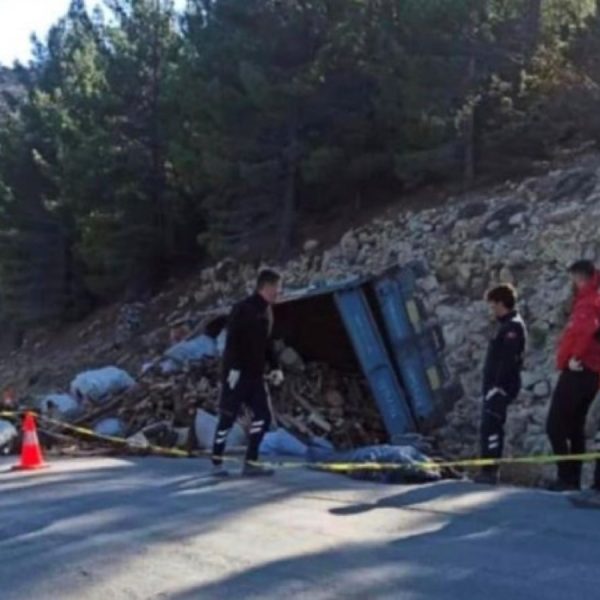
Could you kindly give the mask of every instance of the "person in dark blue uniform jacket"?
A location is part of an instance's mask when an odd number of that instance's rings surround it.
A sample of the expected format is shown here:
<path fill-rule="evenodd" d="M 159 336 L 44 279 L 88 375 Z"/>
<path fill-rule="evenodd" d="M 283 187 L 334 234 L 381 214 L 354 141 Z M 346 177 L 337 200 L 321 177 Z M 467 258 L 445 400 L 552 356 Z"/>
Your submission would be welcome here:
<path fill-rule="evenodd" d="M 483 373 L 483 403 L 480 432 L 481 458 L 502 458 L 505 434 L 504 429 L 509 405 L 515 400 L 521 390 L 521 379 L 527 335 L 525 324 L 516 308 L 517 296 L 515 289 L 509 285 L 502 285 L 492 289 L 487 293 L 486 298 L 497 325 L 488 347 Z M 498 466 L 485 466 L 475 480 L 480 483 L 495 484 L 498 478 Z"/>

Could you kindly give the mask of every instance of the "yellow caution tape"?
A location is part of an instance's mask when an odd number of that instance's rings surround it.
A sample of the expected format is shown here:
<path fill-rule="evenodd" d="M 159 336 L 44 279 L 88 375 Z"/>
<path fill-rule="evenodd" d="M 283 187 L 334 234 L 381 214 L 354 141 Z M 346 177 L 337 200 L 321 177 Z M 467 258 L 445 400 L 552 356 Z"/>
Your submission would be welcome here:
<path fill-rule="evenodd" d="M 491 466 L 512 465 L 551 464 L 559 462 L 588 462 L 600 460 L 600 451 L 581 454 L 571 455 L 540 455 L 494 459 L 490 458 L 476 458 L 445 461 L 436 461 L 416 462 L 409 464 L 366 462 L 359 463 L 351 462 L 256 462 L 257 465 L 268 466 L 281 469 L 300 468 L 309 468 L 341 473 L 355 471 L 388 471 L 420 468 L 426 470 L 431 470 L 461 468 L 477 468 Z M 88 438 L 124 446 L 131 450 L 145 451 L 165 456 L 180 457 L 191 457 L 189 452 L 175 448 L 167 448 L 150 444 L 137 446 L 129 439 L 99 434 L 89 429 L 76 426 L 32 412 L 38 420 L 57 426 L 65 430 L 80 434 Z M 0 413 L 0 417 L 13 418 L 21 416 L 25 411 L 5 411 Z M 243 462 L 238 457 L 224 456 L 222 460 L 233 462 Z M 211 452 L 194 452 L 194 456 L 212 457 Z"/>
<path fill-rule="evenodd" d="M 166 448 L 150 444 L 146 444 L 138 446 L 131 440 L 124 438 L 99 434 L 89 429 L 76 426 L 54 419 L 39 415 L 38 418 L 43 422 L 58 426 L 66 430 L 83 435 L 92 439 L 100 440 L 114 444 L 124 445 L 133 450 L 140 450 L 178 457 L 188 457 L 190 453 L 174 448 Z"/>
<path fill-rule="evenodd" d="M 57 426 L 65 430 L 80 434 L 89 438 L 114 444 L 123 445 L 131 449 L 145 450 L 166 455 L 170 455 L 178 457 L 188 457 L 190 454 L 182 450 L 171 448 L 165 448 L 148 444 L 143 446 L 137 446 L 127 439 L 118 437 L 99 434 L 89 429 L 80 427 L 39 414 L 32 411 L 28 411 L 35 415 L 36 419 L 49 424 Z M 0 412 L 0 417 L 14 418 L 19 416 L 23 413 L 15 412 Z"/>

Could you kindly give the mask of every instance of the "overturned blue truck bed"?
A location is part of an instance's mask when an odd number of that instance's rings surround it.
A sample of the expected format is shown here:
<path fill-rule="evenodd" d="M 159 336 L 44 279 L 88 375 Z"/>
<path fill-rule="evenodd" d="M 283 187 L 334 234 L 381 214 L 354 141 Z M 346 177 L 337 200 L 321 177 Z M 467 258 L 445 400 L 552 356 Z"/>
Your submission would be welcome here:
<path fill-rule="evenodd" d="M 444 341 L 440 326 L 427 315 L 423 302 L 419 299 L 416 282 L 423 269 L 418 265 L 392 268 L 378 275 L 352 280 L 334 285 L 317 286 L 288 293 L 275 308 L 275 336 L 283 339 L 307 360 L 322 361 L 344 371 L 362 371 L 368 382 L 391 442 L 400 443 L 412 432 L 426 433 L 462 394 L 460 386 L 451 381 L 443 360 Z"/>

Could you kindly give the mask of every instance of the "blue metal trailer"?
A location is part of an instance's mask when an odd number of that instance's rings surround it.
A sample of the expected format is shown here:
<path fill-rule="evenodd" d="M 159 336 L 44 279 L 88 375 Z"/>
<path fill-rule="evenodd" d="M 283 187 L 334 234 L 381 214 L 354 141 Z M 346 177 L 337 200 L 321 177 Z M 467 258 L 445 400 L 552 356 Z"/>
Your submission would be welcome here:
<path fill-rule="evenodd" d="M 289 293 L 276 308 L 276 322 L 279 335 L 308 359 L 321 360 L 343 369 L 360 369 L 366 378 L 391 442 L 398 441 L 408 433 L 426 431 L 461 393 L 460 387 L 450 381 L 443 359 L 443 338 L 440 327 L 427 314 L 417 292 L 416 280 L 419 270 L 412 266 L 394 268 L 378 275 L 346 281 L 335 285 L 319 286 Z"/>

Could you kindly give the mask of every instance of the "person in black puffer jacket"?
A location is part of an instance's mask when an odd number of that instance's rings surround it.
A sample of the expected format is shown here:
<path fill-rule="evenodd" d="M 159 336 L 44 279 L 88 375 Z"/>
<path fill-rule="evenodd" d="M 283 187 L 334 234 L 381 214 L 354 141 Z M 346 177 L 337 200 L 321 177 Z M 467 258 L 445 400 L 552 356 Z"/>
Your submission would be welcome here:
<path fill-rule="evenodd" d="M 501 285 L 487 292 L 486 299 L 497 322 L 496 328 L 488 347 L 483 374 L 483 406 L 480 432 L 481 436 L 481 458 L 502 458 L 504 442 L 504 430 L 508 407 L 517 397 L 521 388 L 521 378 L 527 335 L 525 324 L 521 316 L 516 309 L 517 296 L 514 288 L 509 285 Z M 476 479 L 477 483 L 496 484 L 498 476 L 498 466 L 489 466 L 483 468 Z"/>
<path fill-rule="evenodd" d="M 248 406 L 253 413 L 253 417 L 243 473 L 247 476 L 258 476 L 273 475 L 272 471 L 257 465 L 260 444 L 271 423 L 271 417 L 264 378 L 267 364 L 272 371 L 270 379 L 275 385 L 280 385 L 284 379 L 272 345 L 273 315 L 272 307 L 279 296 L 281 285 L 281 275 L 271 270 L 264 270 L 259 275 L 255 293 L 238 304 L 232 309 L 227 328 L 227 339 L 223 362 L 223 385 L 220 403 L 220 414 L 213 447 L 214 475 L 225 476 L 228 472 L 222 466 L 227 437 L 236 419 L 242 405 Z"/>

